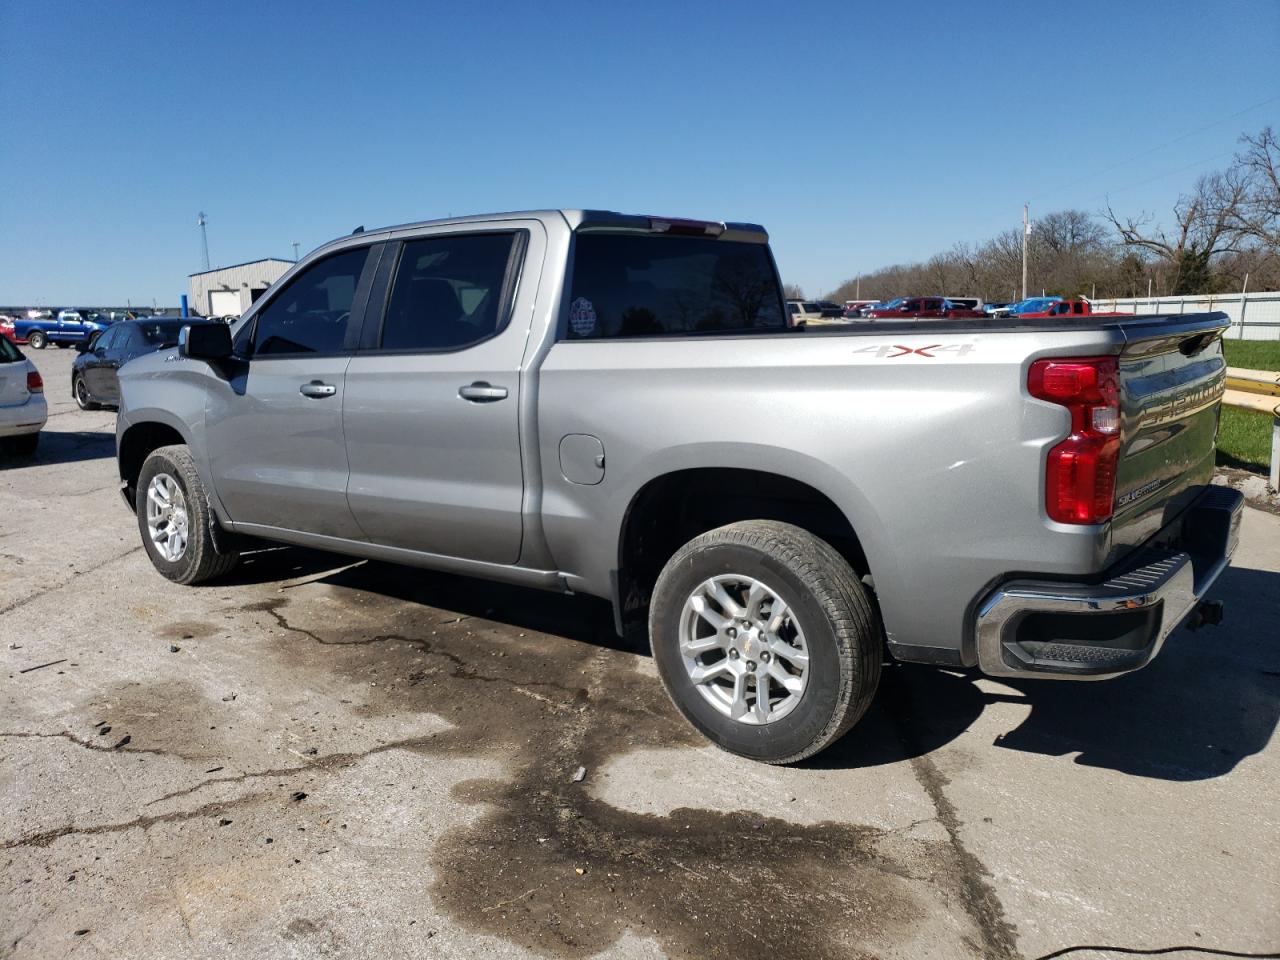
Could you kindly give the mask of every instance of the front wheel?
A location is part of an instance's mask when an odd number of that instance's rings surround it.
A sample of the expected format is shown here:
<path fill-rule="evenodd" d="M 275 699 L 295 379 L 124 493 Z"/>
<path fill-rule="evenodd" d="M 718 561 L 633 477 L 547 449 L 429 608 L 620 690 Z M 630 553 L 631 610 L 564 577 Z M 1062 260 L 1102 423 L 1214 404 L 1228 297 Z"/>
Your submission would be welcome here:
<path fill-rule="evenodd" d="M 829 544 L 791 524 L 761 520 L 736 523 L 702 534 L 677 551 L 659 576 L 650 607 L 650 634 L 655 661 L 664 686 L 678 709 L 698 730 L 723 749 L 766 763 L 792 763 L 813 755 L 837 740 L 859 720 L 869 705 L 879 681 L 882 659 L 881 631 L 871 601 L 851 567 Z"/>
<path fill-rule="evenodd" d="M 143 544 L 155 568 L 166 578 L 182 584 L 197 584 L 228 573 L 238 562 L 239 554 L 233 551 L 219 551 L 212 530 L 213 518 L 205 491 L 188 448 L 184 444 L 157 448 L 144 461 L 137 484 L 135 506 Z"/>
<path fill-rule="evenodd" d="M 40 350 L 44 349 L 48 342 L 45 334 L 42 331 L 36 330 L 30 333 L 28 337 L 28 345 L 33 349 Z"/>

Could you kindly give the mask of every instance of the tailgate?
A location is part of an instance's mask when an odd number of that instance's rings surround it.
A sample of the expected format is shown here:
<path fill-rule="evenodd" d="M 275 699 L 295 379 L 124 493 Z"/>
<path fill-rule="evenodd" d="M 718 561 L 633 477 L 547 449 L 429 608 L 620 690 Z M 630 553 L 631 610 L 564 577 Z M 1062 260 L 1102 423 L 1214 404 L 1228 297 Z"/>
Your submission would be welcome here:
<path fill-rule="evenodd" d="M 1201 314 L 1192 316 L 1142 319 L 1123 327 L 1127 342 L 1119 358 L 1122 424 L 1120 460 L 1117 466 L 1115 511 L 1112 526 L 1112 556 L 1144 542 L 1185 508 L 1213 477 L 1221 401 L 1225 388 L 1225 367 L 1220 336 L 1228 321 L 1223 314 Z"/>
<path fill-rule="evenodd" d="M 28 366 L 24 358 L 17 361 L 0 362 L 0 406 L 9 406 L 23 404 L 27 402 L 29 395 L 27 388 L 27 378 Z"/>

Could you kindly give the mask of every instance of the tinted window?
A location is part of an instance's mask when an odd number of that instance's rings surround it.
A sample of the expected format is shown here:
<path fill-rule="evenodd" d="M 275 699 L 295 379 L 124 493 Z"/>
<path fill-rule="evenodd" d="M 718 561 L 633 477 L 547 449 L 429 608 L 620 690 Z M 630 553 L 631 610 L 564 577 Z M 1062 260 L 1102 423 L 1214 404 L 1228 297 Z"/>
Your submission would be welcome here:
<path fill-rule="evenodd" d="M 355 293 L 368 253 L 368 248 L 360 248 L 333 255 L 309 267 L 297 276 L 257 315 L 254 355 L 304 353 L 336 353 L 343 349 Z"/>
<path fill-rule="evenodd" d="M 787 330 L 781 293 L 766 245 L 705 238 L 583 233 L 577 237 L 567 336 L 571 339 L 657 335 L 694 335 L 702 333 Z"/>
<path fill-rule="evenodd" d="M 111 349 L 120 344 L 127 327 L 119 326 L 114 326 L 99 335 L 97 340 L 93 344 L 94 349 L 101 349 L 106 350 Z"/>
<path fill-rule="evenodd" d="M 409 241 L 404 244 L 383 323 L 381 348 L 388 350 L 457 350 L 491 337 L 498 331 L 504 312 L 504 288 L 514 237 L 513 232 L 465 235 L 445 235 Z"/>
<path fill-rule="evenodd" d="M 179 334 L 185 323 L 161 322 L 139 322 L 136 328 L 141 335 L 144 342 L 151 347 L 161 348 L 177 345 Z"/>
<path fill-rule="evenodd" d="M 0 335 L 0 363 L 16 362 L 23 359 L 23 354 L 6 338 Z"/>

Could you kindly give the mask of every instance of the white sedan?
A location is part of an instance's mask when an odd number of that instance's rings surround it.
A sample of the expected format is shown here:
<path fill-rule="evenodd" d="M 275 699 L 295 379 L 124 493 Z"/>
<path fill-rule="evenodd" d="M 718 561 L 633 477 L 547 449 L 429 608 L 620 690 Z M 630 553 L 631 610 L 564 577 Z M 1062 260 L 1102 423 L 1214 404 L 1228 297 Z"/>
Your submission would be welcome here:
<path fill-rule="evenodd" d="M 5 452 L 29 456 L 35 453 L 38 444 L 39 434 L 47 419 L 47 406 L 43 391 L 43 381 L 35 366 L 7 339 L 0 335 L 0 447 Z"/>

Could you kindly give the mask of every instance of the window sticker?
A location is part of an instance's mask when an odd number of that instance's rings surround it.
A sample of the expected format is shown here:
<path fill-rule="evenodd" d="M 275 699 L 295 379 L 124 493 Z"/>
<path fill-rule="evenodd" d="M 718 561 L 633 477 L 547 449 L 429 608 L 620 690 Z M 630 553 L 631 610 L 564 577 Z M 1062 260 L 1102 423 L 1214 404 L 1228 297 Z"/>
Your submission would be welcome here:
<path fill-rule="evenodd" d="M 577 337 L 586 337 L 595 333 L 597 324 L 597 316 L 592 302 L 586 298 L 580 297 L 571 303 L 569 318 L 570 328 Z"/>

